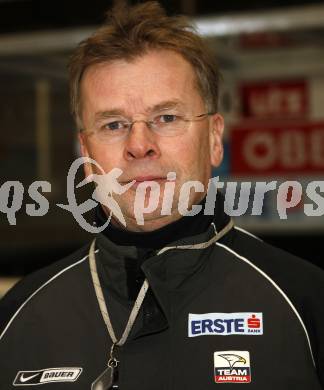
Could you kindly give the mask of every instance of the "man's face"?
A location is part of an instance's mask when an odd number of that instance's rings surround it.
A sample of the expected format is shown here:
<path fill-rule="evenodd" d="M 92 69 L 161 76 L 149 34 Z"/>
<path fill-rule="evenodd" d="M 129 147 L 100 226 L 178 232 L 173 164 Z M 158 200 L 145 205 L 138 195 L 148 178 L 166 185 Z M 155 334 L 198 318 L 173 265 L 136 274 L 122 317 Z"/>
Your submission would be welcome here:
<path fill-rule="evenodd" d="M 83 156 L 91 157 L 99 163 L 107 174 L 114 168 L 122 169 L 123 173 L 118 180 L 123 185 L 135 179 L 135 184 L 123 194 L 114 196 L 122 212 L 127 224 L 126 229 L 137 231 L 148 231 L 157 229 L 181 217 L 178 211 L 178 199 L 181 187 L 184 183 L 191 180 L 200 181 L 206 190 L 211 171 L 211 165 L 218 166 L 222 158 L 222 147 L 221 138 L 223 127 L 222 116 L 216 114 L 190 124 L 186 132 L 175 136 L 162 136 L 149 129 L 144 122 L 136 122 L 126 138 L 111 144 L 101 142 L 92 132 L 97 119 L 102 113 L 116 111 L 129 120 L 145 120 L 159 108 L 175 103 L 179 110 L 189 118 L 208 112 L 196 86 L 193 67 L 177 53 L 167 50 L 155 50 L 137 58 L 131 62 L 121 60 L 95 65 L 87 69 L 81 82 L 82 120 L 85 131 L 80 134 L 81 149 Z M 145 219 L 145 226 L 138 226 L 134 212 L 134 201 L 138 184 L 150 180 L 155 180 L 161 187 L 159 203 L 155 211 L 144 215 Z M 170 215 L 161 217 L 161 207 L 168 172 L 176 172 L 174 199 Z M 204 197 L 204 193 L 191 191 L 189 205 L 196 204 Z M 99 173 L 94 166 L 86 165 L 86 175 L 94 172 Z"/>

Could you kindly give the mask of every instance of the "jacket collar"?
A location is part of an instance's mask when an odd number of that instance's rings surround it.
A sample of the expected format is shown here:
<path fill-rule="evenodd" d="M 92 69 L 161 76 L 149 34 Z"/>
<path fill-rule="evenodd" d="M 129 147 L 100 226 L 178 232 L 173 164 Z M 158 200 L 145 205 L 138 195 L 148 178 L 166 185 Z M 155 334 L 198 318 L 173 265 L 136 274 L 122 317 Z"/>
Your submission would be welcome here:
<path fill-rule="evenodd" d="M 146 232 L 134 232 L 114 226 L 112 223 L 101 233 L 115 244 L 123 246 L 135 246 L 136 248 L 159 249 L 163 248 L 173 241 L 177 241 L 189 236 L 193 236 L 205 232 L 213 220 L 213 215 L 204 215 L 203 211 L 194 216 L 183 217 L 174 222 L 154 231 Z M 96 224 L 100 226 L 104 225 L 108 218 L 100 205 L 96 210 Z M 205 197 L 200 203 L 203 209 L 205 205 Z"/>
<path fill-rule="evenodd" d="M 190 280 L 190 293 L 186 292 L 183 299 L 188 299 L 190 295 L 197 293 L 203 288 L 202 278 L 193 277 L 203 270 L 209 257 L 209 251 L 213 251 L 213 244 L 232 228 L 231 220 L 222 210 L 223 205 L 218 202 L 216 206 L 215 214 L 206 230 L 199 234 L 188 236 L 184 235 L 181 239 L 169 242 L 166 246 L 157 250 L 139 248 L 132 245 L 119 245 L 110 240 L 106 234 L 98 234 L 96 243 L 99 250 L 97 255 L 98 267 L 103 288 L 108 294 L 113 294 L 124 307 L 130 307 L 130 300 L 134 300 L 142 284 L 144 277 L 148 279 L 151 288 L 150 297 L 144 301 L 143 310 L 149 305 L 155 308 L 155 319 L 144 326 L 135 326 L 132 337 L 138 337 L 144 334 L 155 332 L 166 328 L 171 316 L 171 306 L 172 292 L 177 291 L 186 285 L 186 281 Z M 131 289 L 135 291 L 134 296 L 130 297 Z"/>

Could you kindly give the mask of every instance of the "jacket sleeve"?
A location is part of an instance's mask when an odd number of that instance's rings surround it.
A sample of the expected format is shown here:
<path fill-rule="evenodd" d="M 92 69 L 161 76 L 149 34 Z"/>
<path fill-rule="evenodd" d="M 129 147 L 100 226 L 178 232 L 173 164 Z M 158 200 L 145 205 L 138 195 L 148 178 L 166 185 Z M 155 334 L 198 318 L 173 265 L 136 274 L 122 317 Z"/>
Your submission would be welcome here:
<path fill-rule="evenodd" d="M 312 264 L 311 262 L 301 259 L 278 248 L 273 247 L 254 237 L 234 229 L 234 232 L 226 237 L 226 244 L 251 261 L 271 278 L 281 289 L 289 299 L 296 309 L 304 324 L 309 338 L 318 376 L 323 389 L 324 389 L 324 270 Z"/>

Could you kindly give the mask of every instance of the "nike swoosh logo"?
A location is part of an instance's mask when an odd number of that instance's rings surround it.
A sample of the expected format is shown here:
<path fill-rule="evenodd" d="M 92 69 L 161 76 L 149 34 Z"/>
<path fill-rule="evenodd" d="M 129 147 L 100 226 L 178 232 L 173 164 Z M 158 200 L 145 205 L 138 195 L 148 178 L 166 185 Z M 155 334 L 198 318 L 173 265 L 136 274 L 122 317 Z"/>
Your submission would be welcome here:
<path fill-rule="evenodd" d="M 30 376 L 24 377 L 24 374 L 22 374 L 20 378 L 20 382 L 23 383 L 28 382 L 30 380 L 34 378 L 38 375 L 40 374 L 38 373 L 35 374 Z"/>

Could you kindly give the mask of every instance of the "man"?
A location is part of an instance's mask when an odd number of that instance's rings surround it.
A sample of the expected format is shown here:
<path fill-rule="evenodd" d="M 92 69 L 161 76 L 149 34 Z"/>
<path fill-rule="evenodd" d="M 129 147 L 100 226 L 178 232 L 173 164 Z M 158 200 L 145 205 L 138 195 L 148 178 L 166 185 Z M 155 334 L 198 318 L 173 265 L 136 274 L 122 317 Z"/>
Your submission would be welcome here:
<path fill-rule="evenodd" d="M 2 302 L 3 324 L 0 334 L 0 390 L 6 390 L 15 386 L 50 385 L 51 389 L 197 389 L 234 388 L 243 383 L 250 389 L 318 390 L 324 388 L 323 273 L 311 265 L 269 245 L 233 226 L 229 217 L 224 214 L 221 200 L 217 198 L 215 214 L 189 212 L 183 217 L 183 210 L 207 205 L 206 194 L 212 166 L 218 167 L 222 159 L 223 118 L 217 113 L 218 74 L 212 58 L 201 39 L 193 32 L 183 18 L 166 16 L 157 3 L 146 3 L 134 7 L 114 10 L 105 25 L 76 49 L 70 65 L 72 107 L 80 133 L 79 139 L 83 156 L 88 158 L 86 176 L 97 175 L 119 169 L 118 185 L 128 187 L 114 196 L 122 213 L 126 227 L 105 204 L 97 210 L 96 223 L 101 226 L 112 216 L 111 223 L 92 243 L 69 257 L 28 277 L 7 295 Z M 143 224 L 137 222 L 138 204 L 145 210 Z M 153 198 L 156 207 L 148 207 Z M 202 185 L 193 187 L 194 182 Z"/>

